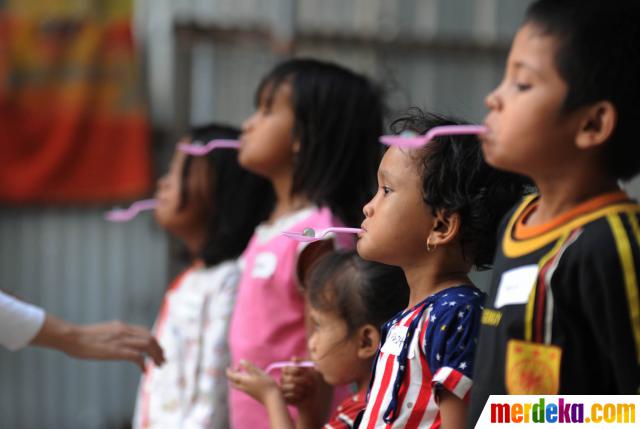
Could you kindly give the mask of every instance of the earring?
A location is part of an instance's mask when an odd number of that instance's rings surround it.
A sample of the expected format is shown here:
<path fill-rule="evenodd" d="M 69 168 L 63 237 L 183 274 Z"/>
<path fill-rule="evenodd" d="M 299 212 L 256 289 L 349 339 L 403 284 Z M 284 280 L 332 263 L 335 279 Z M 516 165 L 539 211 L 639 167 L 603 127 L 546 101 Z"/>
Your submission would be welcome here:
<path fill-rule="evenodd" d="M 433 247 L 430 242 L 430 238 L 428 238 L 427 241 L 426 245 L 427 249 L 427 252 L 431 252 L 436 250 L 437 245 L 433 245 Z"/>

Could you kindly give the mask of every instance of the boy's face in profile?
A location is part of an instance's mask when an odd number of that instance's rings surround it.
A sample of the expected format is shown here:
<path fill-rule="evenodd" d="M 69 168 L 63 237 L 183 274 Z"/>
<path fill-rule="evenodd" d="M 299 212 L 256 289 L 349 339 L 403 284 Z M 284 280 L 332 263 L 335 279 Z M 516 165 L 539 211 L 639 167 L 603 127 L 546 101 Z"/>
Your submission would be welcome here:
<path fill-rule="evenodd" d="M 575 149 L 573 142 L 579 127 L 578 114 L 562 112 L 562 107 L 569 88 L 558 72 L 554 59 L 557 47 L 556 40 L 551 36 L 543 34 L 534 24 L 528 23 L 519 30 L 514 39 L 508 59 L 504 77 L 499 86 L 487 96 L 485 103 L 489 110 L 485 123 L 488 128 L 487 134 L 482 136 L 484 156 L 488 163 L 495 167 L 523 174 L 533 178 L 555 175 L 573 156 Z"/>

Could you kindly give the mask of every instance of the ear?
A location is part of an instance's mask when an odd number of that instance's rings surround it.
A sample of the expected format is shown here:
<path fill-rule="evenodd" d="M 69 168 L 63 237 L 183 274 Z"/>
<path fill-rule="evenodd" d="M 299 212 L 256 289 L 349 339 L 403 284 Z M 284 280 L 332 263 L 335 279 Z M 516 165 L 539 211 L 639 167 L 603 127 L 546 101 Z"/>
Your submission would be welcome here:
<path fill-rule="evenodd" d="M 460 216 L 458 213 L 446 214 L 443 210 L 439 210 L 436 214 L 431 230 L 427 239 L 427 243 L 435 248 L 452 242 L 457 236 L 460 230 L 461 224 Z"/>
<path fill-rule="evenodd" d="M 579 129 L 575 139 L 576 145 L 579 149 L 588 149 L 600 146 L 608 140 L 614 132 L 617 121 L 617 111 L 614 105 L 608 101 L 601 101 L 584 108 L 585 110 L 582 115 Z"/>
<path fill-rule="evenodd" d="M 359 359 L 370 359 L 374 357 L 378 350 L 381 339 L 379 330 L 371 324 L 366 324 L 358 329 L 357 336 L 358 334 L 358 346 L 357 355 Z"/>
<path fill-rule="evenodd" d="M 300 151 L 301 145 L 299 138 L 296 138 L 293 143 L 292 146 L 292 152 L 294 155 L 298 155 Z"/>

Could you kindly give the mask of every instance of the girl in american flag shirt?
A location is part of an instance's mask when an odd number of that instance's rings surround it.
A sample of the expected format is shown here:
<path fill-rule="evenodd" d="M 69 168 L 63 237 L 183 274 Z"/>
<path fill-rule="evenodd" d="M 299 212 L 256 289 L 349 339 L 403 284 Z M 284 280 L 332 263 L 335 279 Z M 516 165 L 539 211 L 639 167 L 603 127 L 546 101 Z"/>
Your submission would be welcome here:
<path fill-rule="evenodd" d="M 408 297 L 408 289 L 402 270 L 398 268 L 363 260 L 353 251 L 345 252 L 334 251 L 324 255 L 313 266 L 304 284 L 309 324 L 308 348 L 316 369 L 291 366 L 284 368 L 280 388 L 273 378 L 249 362 L 241 362 L 241 370 L 228 370 L 228 377 L 232 386 L 249 394 L 267 408 L 271 429 L 317 428 L 324 424 L 324 429 L 352 429 L 356 417 L 364 407 L 371 366 L 380 342 L 380 326 L 404 306 Z M 318 372 L 329 385 L 354 385 L 356 393 L 348 397 L 336 408 L 328 419 L 318 410 L 326 410 L 328 405 L 317 384 L 309 383 Z M 290 419 L 285 403 L 288 395 L 299 395 L 297 403 L 299 414 L 296 424 Z M 303 387 L 311 387 L 302 392 Z"/>
<path fill-rule="evenodd" d="M 378 192 L 364 208 L 365 218 L 357 246 L 358 253 L 365 259 L 402 267 L 411 290 L 408 306 L 382 327 L 382 344 L 374 364 L 366 408 L 361 417 L 360 428 L 463 428 L 466 424 L 467 403 L 472 382 L 473 363 L 484 295 L 467 277 L 472 267 L 486 268 L 493 258 L 499 220 L 522 195 L 525 185 L 524 179 L 492 169 L 483 161 L 480 144 L 475 136 L 446 136 L 437 138 L 418 149 L 403 149 L 393 146 L 385 153 L 378 170 Z M 455 120 L 416 111 L 392 124 L 394 131 L 410 131 L 422 134 L 436 126 L 456 124 Z"/>

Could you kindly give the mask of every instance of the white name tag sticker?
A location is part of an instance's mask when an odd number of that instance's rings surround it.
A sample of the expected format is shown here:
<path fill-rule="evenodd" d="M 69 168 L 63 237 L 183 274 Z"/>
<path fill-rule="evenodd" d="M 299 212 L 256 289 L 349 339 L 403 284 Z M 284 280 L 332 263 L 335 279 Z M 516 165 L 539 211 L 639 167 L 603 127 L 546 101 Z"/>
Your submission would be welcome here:
<path fill-rule="evenodd" d="M 403 344 L 407 334 L 408 328 L 409 327 L 396 325 L 391 328 L 391 329 L 387 336 L 386 340 L 381 349 L 382 353 L 390 354 L 395 356 L 399 355 L 402 349 Z"/>
<path fill-rule="evenodd" d="M 274 273 L 277 266 L 277 258 L 275 254 L 270 252 L 264 252 L 257 255 L 256 256 L 254 264 L 252 271 L 252 277 L 257 278 L 268 278 Z"/>
<path fill-rule="evenodd" d="M 499 285 L 494 305 L 496 309 L 508 305 L 523 304 L 527 302 L 532 289 L 536 281 L 538 273 L 538 265 L 528 265 L 510 270 L 503 273 Z"/>

